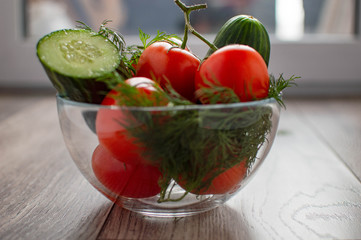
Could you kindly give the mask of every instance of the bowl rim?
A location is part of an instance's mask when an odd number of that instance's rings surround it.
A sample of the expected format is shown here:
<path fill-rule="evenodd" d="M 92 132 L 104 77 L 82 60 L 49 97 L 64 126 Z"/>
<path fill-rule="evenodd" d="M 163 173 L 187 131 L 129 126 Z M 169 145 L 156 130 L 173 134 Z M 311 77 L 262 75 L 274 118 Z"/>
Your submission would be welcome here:
<path fill-rule="evenodd" d="M 262 106 L 270 104 L 277 104 L 277 100 L 274 98 L 265 98 L 265 99 L 246 102 L 229 103 L 211 104 L 203 104 L 181 105 L 154 106 L 141 107 L 137 106 L 127 106 L 109 105 L 105 105 L 90 103 L 74 101 L 61 96 L 57 93 L 56 95 L 57 101 L 60 101 L 68 105 L 85 108 L 109 109 L 113 109 L 139 111 L 163 111 L 186 110 L 200 110 L 219 109 L 232 108 L 253 107 Z"/>

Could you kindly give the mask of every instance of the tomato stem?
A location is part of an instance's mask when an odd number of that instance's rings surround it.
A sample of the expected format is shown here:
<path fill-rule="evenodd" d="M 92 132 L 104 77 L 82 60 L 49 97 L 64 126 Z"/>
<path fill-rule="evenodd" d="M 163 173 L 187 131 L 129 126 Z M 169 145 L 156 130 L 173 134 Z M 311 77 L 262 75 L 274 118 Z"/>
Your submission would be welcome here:
<path fill-rule="evenodd" d="M 188 28 L 189 28 L 187 24 L 185 24 L 185 26 L 184 35 L 181 47 L 183 49 L 187 48 L 186 47 L 186 46 L 188 39 Z M 186 22 L 189 21 L 189 13 L 188 15 L 185 11 L 184 14 Z"/>
<path fill-rule="evenodd" d="M 199 4 L 188 6 L 179 0 L 174 0 L 174 1 L 180 8 L 184 13 L 185 23 L 185 28 L 184 33 L 183 42 L 181 46 L 182 49 L 185 49 L 188 39 L 188 32 L 190 32 L 201 40 L 209 46 L 213 51 L 217 51 L 217 48 L 214 44 L 209 41 L 192 27 L 190 21 L 190 14 L 192 11 L 199 10 L 207 8 L 207 4 Z"/>

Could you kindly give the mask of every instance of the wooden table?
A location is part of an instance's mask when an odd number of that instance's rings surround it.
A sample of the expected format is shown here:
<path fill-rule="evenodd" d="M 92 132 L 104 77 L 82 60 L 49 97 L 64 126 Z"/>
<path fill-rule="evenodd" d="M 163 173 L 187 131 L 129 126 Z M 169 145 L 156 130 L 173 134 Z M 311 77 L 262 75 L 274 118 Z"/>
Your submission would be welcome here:
<path fill-rule="evenodd" d="M 361 239 L 361 99 L 324 99 L 300 100 L 286 99 L 287 108 L 282 114 L 278 133 L 271 152 L 255 177 L 246 187 L 225 205 L 214 210 L 193 217 L 159 219 L 142 216 L 123 209 L 113 204 L 91 186 L 82 176 L 71 159 L 64 145 L 58 121 L 54 95 L 9 95 L 1 94 L 0 100 L 0 239 L 173 239 L 288 239 Z"/>

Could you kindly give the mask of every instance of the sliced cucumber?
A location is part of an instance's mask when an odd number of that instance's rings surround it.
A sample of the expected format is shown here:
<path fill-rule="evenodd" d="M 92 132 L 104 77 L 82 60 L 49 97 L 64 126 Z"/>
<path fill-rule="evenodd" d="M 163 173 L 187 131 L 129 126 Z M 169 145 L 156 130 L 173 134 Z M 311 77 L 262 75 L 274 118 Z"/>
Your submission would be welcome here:
<path fill-rule="evenodd" d="M 68 29 L 53 32 L 40 39 L 37 45 L 37 55 L 45 70 L 49 78 L 61 96 L 66 97 L 72 100 L 85 102 L 98 103 L 103 99 L 105 93 L 109 90 L 107 84 L 99 79 L 105 79 L 113 74 L 120 63 L 120 54 L 118 49 L 113 43 L 103 36 L 90 30 L 80 29 Z"/>

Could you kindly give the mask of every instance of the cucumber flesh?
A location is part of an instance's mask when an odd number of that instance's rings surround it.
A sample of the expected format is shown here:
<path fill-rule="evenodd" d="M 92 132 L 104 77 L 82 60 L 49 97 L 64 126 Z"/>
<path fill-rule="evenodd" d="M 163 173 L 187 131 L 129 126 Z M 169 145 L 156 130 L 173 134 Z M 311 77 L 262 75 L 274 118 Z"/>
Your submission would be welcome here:
<path fill-rule="evenodd" d="M 120 59 L 119 52 L 116 46 L 104 37 L 92 31 L 80 29 L 81 30 L 62 30 L 51 33 L 40 40 L 38 44 L 37 53 L 41 62 L 51 69 L 63 75 L 81 78 L 86 78 L 99 77 L 105 73 L 113 71 L 120 64 Z"/>
<path fill-rule="evenodd" d="M 97 103 L 101 100 L 103 96 L 96 96 L 102 94 L 108 90 L 105 82 L 99 82 L 99 79 L 103 79 L 115 72 L 121 61 L 119 50 L 113 43 L 103 36 L 89 30 L 81 29 L 67 29 L 53 32 L 40 39 L 37 45 L 37 55 L 49 78 L 60 94 L 73 100 L 87 102 Z"/>

